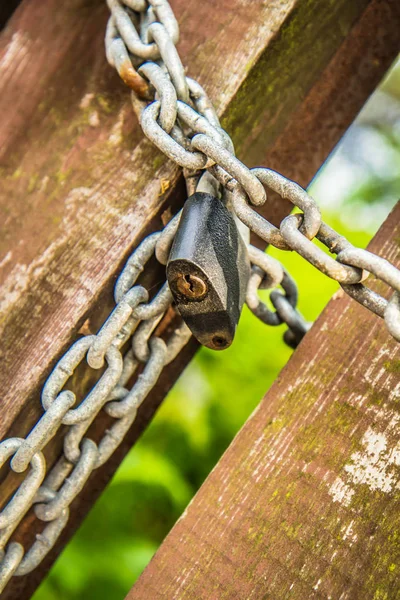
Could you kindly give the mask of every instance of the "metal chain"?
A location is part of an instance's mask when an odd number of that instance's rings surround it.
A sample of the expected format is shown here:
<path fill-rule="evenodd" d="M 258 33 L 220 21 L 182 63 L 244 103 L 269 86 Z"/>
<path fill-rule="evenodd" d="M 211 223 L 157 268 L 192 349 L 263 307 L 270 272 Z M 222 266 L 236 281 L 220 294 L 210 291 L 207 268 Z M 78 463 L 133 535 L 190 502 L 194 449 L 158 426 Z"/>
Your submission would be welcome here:
<path fill-rule="evenodd" d="M 0 594 L 12 576 L 22 576 L 36 568 L 54 545 L 68 521 L 70 504 L 80 492 L 93 471 L 103 465 L 119 445 L 135 419 L 138 409 L 155 385 L 164 367 L 174 359 L 190 338 L 190 331 L 181 320 L 166 341 L 154 331 L 172 305 L 172 296 L 166 282 L 153 299 L 137 280 L 153 255 L 164 266 L 179 223 L 180 213 L 162 230 L 145 238 L 128 260 L 116 284 L 114 294 L 116 305 L 96 335 L 87 335 L 76 341 L 59 361 L 44 386 L 41 397 L 44 413 L 26 438 L 9 438 L 0 443 L 0 469 L 8 460 L 12 471 L 25 474 L 24 480 L 0 512 Z M 300 186 L 275 172 L 265 168 L 249 169 L 235 157 L 233 143 L 228 135 L 221 127 L 214 107 L 199 83 L 187 77 L 175 47 L 179 36 L 178 24 L 167 0 L 107 0 L 111 13 L 106 32 L 106 57 L 133 91 L 132 101 L 145 134 L 170 158 L 184 169 L 189 190 L 194 190 L 205 169 L 212 175 L 215 189 L 219 187 L 237 218 L 266 242 L 282 250 L 293 250 L 330 277 L 338 281 L 346 292 L 367 308 L 383 318 L 391 334 L 400 341 L 400 271 L 387 261 L 367 251 L 356 248 L 324 223 L 314 200 Z M 296 346 L 310 326 L 297 310 L 297 289 L 293 280 L 279 262 L 254 247 L 248 246 L 252 269 L 246 301 L 251 311 L 266 324 L 277 326 L 284 322 L 289 326 L 284 339 L 291 346 Z M 303 212 L 284 219 L 277 229 L 251 207 L 264 205 L 267 197 L 266 188 L 272 189 Z M 102 371 L 98 381 L 78 405 L 74 392 L 63 388 L 83 360 L 93 369 Z M 43 529 L 29 549 L 10 539 L 26 514 L 32 507 L 38 520 L 43 522 Z M 43 450 L 63 425 L 67 426 L 62 456 L 47 474 Z M 96 444 L 86 433 L 97 416 L 103 410 L 115 421 Z M 389 302 L 363 284 L 368 272 L 388 284 L 394 291 Z M 273 288 L 270 299 L 275 311 L 268 308 L 258 297 L 258 289 L 282 287 L 284 293 Z M 336 255 L 336 261 L 311 242 L 315 237 Z"/>
<path fill-rule="evenodd" d="M 338 281 L 346 293 L 370 310 L 384 319 L 389 332 L 400 342 L 400 271 L 387 261 L 365 250 L 357 248 L 322 221 L 319 208 L 311 196 L 296 183 L 267 168 L 248 168 L 235 156 L 233 144 L 226 132 L 221 129 L 215 109 L 201 86 L 192 79 L 186 78 L 182 64 L 175 48 L 178 36 L 176 22 L 166 0 L 108 0 L 111 13 L 110 23 L 115 24 L 113 37 L 106 38 L 107 55 L 110 62 L 120 71 L 118 58 L 113 49 L 123 45 L 130 69 L 139 64 L 139 72 L 148 82 L 147 97 L 152 86 L 156 93 L 152 103 L 132 101 L 144 132 L 150 140 L 170 158 L 186 170 L 186 176 L 199 177 L 205 168 L 215 177 L 222 187 L 236 216 L 251 230 L 267 243 L 283 250 L 294 250 L 323 273 Z M 257 298 L 256 291 L 269 278 L 262 275 L 258 264 L 251 277 L 247 299 L 248 307 L 262 320 L 272 326 L 286 321 L 291 332 L 285 336 L 288 343 L 293 344 L 303 336 L 310 326 L 296 310 L 297 292 L 293 294 L 294 282 L 290 284 L 287 272 L 276 284 L 282 284 L 285 294 L 275 291 L 271 293 L 271 301 L 277 312 L 273 313 Z M 286 217 L 278 229 L 251 207 L 262 206 L 267 200 L 267 189 L 271 189 L 303 212 Z M 389 302 L 362 283 L 370 273 L 393 288 L 393 293 Z M 311 242 L 316 237 L 337 259 L 331 257 Z M 137 11 L 128 28 L 120 15 L 132 16 L 131 9 Z M 141 36 L 148 43 L 133 43 Z M 149 58 L 158 62 L 145 62 Z M 158 44 L 162 37 L 163 45 Z"/>
<path fill-rule="evenodd" d="M 13 472 L 25 473 L 25 478 L 12 497 L 0 512 L 0 592 L 12 576 L 26 575 L 37 566 L 53 546 L 68 520 L 69 506 L 82 489 L 93 471 L 105 463 L 122 441 L 134 420 L 138 409 L 156 383 L 163 368 L 173 360 L 190 338 L 190 332 L 184 322 L 180 322 L 166 340 L 153 333 L 158 323 L 170 308 L 173 298 L 166 284 L 149 302 L 149 291 L 135 283 L 158 246 L 171 245 L 171 231 L 167 229 L 147 237 L 131 255 L 117 281 L 114 294 L 116 305 L 96 335 L 84 336 L 74 343 L 59 361 L 44 386 L 41 397 L 44 413 L 26 438 L 10 438 L 0 443 L 0 468 L 8 461 Z M 85 360 L 92 369 L 102 370 L 102 374 L 94 386 L 76 407 L 76 395 L 64 387 L 79 365 Z M 43 529 L 29 550 L 25 550 L 19 542 L 8 542 L 22 519 L 32 506 L 38 519 L 44 522 Z M 68 429 L 64 438 L 63 456 L 47 474 L 43 450 L 61 427 L 67 425 Z M 116 421 L 105 432 L 97 443 L 85 436 L 88 429 L 102 409 Z M 126 387 L 130 379 L 135 379 L 131 388 Z M 128 340 L 128 350 L 122 354 Z"/>

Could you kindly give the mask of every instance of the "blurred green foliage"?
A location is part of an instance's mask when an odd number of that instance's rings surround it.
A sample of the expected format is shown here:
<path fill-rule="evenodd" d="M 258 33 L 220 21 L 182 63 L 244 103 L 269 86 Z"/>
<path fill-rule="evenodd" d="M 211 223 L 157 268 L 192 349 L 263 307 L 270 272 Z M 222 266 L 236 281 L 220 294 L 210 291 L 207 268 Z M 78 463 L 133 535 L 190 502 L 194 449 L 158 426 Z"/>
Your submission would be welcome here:
<path fill-rule="evenodd" d="M 202 348 L 181 377 L 140 440 L 127 456 L 110 484 L 35 595 L 33 600 L 95 600 L 123 598 L 240 428 L 259 402 L 291 355 L 291 351 L 282 342 L 283 325 L 274 329 L 259 322 L 245 307 L 233 346 L 220 354 Z M 343 209 L 357 202 L 372 206 L 384 202 L 386 213 L 400 193 L 400 140 L 394 124 L 368 119 L 362 125 L 362 115 L 360 128 L 375 131 L 387 148 L 393 148 L 392 158 L 398 167 L 381 175 L 366 164 L 362 175 L 341 203 L 323 215 L 326 221 L 358 246 L 366 247 L 372 232 L 363 231 L 363 224 L 357 217 L 351 218 L 347 228 L 342 221 Z M 270 253 L 281 261 L 296 280 L 299 288 L 299 308 L 308 320 L 315 320 L 338 286 L 296 255 L 271 249 Z M 387 98 L 399 95 L 400 69 L 396 69 L 384 83 L 383 88 Z M 356 143 L 347 161 L 357 166 L 358 148 Z M 335 186 L 340 173 L 332 166 L 333 174 L 326 185 Z M 377 229 L 383 216 L 381 211 L 373 226 Z M 323 198 L 317 195 L 317 199 L 323 207 Z M 267 300 L 268 292 L 262 292 L 263 299 Z"/>

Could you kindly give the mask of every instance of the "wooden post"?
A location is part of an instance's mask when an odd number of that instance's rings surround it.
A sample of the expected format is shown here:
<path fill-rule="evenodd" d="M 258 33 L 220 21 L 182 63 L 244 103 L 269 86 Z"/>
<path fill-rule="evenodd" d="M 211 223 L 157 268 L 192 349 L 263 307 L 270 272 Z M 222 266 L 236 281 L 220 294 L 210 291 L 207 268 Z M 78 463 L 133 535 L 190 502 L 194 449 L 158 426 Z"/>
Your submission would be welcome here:
<path fill-rule="evenodd" d="M 252 416 L 237 436 L 127 597 L 131 600 L 178 598 L 187 600 L 234 599 L 314 600 L 331 598 L 337 600 L 391 600 L 399 597 L 400 581 L 399 510 L 400 468 L 399 400 L 400 394 L 400 346 L 389 335 L 382 321 L 341 292 L 335 295 Z M 370 244 L 370 248 L 400 267 L 400 202 Z M 376 290 L 382 292 L 382 286 L 372 282 Z"/>
<path fill-rule="evenodd" d="M 5 117 L 0 126 L 0 145 L 2 186 L 0 202 L 0 229 L 2 301 L 0 311 L 2 381 L 0 438 L 26 435 L 41 414 L 40 389 L 58 358 L 80 334 L 81 328 L 95 332 L 112 307 L 112 290 L 115 279 L 129 253 L 147 233 L 161 226 L 184 202 L 184 188 L 178 169 L 163 158 L 143 137 L 129 104 L 129 93 L 104 59 L 103 38 L 107 15 L 106 4 L 80 0 L 60 4 L 57 0 L 23 1 L 0 37 L 0 110 Z M 180 52 L 191 76 L 197 77 L 215 102 L 227 128 L 233 136 L 240 157 L 250 165 L 265 162 L 306 185 L 391 64 L 397 52 L 400 10 L 397 0 L 338 0 L 334 6 L 318 0 L 227 2 L 177 0 L 172 4 L 181 26 Z M 95 472 L 72 507 L 69 527 L 42 566 L 29 576 L 13 580 L 3 598 L 26 597 L 35 587 L 106 484 L 129 447 L 134 442 L 197 347 L 191 343 L 177 359 L 147 399 L 124 443 L 106 465 Z M 0 475 L 0 498 L 7 499 L 21 479 L 4 468 Z M 289 211 L 286 203 L 271 199 L 263 214 L 276 223 Z M 36 532 L 33 515 L 27 517 L 15 538 L 29 546 Z M 49 469 L 61 453 L 62 436 L 57 436 L 45 452 Z M 147 281 L 156 281 L 163 273 L 153 270 Z M 108 425 L 105 417 L 98 420 L 99 431 Z M 74 390 L 80 395 L 80 381 L 74 381 Z M 79 379 L 87 381 L 88 371 Z"/>

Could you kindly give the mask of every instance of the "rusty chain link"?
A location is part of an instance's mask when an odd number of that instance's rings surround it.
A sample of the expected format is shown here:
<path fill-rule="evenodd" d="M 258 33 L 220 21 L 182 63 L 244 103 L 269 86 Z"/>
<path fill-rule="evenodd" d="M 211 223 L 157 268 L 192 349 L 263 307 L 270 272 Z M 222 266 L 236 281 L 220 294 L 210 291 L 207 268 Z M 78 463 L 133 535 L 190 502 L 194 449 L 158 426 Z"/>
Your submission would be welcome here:
<path fill-rule="evenodd" d="M 184 322 L 180 322 L 166 341 L 153 333 L 173 302 L 167 282 L 151 300 L 148 291 L 136 281 L 153 255 L 164 266 L 181 217 L 179 212 L 164 229 L 146 237 L 129 258 L 115 285 L 115 307 L 96 335 L 87 335 L 75 342 L 59 361 L 44 386 L 41 399 L 44 413 L 26 438 L 9 438 L 0 443 L 0 467 L 9 461 L 11 470 L 26 475 L 15 493 L 0 511 L 0 593 L 12 576 L 22 576 L 36 568 L 54 545 L 68 521 L 70 504 L 82 489 L 93 471 L 103 465 L 119 445 L 135 419 L 137 411 L 156 383 L 164 367 L 172 362 L 192 335 Z M 387 261 L 365 250 L 356 248 L 322 221 L 318 206 L 303 188 L 274 171 L 264 168 L 249 169 L 235 156 L 232 140 L 221 127 L 214 107 L 200 84 L 187 76 L 175 47 L 179 37 L 178 24 L 167 0 L 107 0 L 111 15 L 107 26 L 105 43 L 107 59 L 133 91 L 132 101 L 146 136 L 170 158 L 184 169 L 189 191 L 208 184 L 216 195 L 218 191 L 239 220 L 267 243 L 282 250 L 294 250 L 321 271 L 339 282 L 345 292 L 384 320 L 390 333 L 400 342 L 400 271 Z M 289 326 L 284 338 L 288 345 L 296 347 L 310 326 L 297 310 L 297 289 L 294 281 L 278 261 L 250 245 L 248 249 L 252 268 L 246 299 L 247 306 L 264 323 L 275 326 L 285 323 Z M 286 217 L 277 229 L 251 207 L 263 205 L 267 198 L 267 189 L 273 190 L 303 212 Z M 103 370 L 92 390 L 78 403 L 74 393 L 63 388 L 83 360 L 94 370 Z M 42 531 L 29 549 L 10 539 L 23 518 L 32 507 L 38 520 L 44 523 Z M 60 428 L 66 425 L 63 454 L 47 475 L 43 450 Z M 86 435 L 87 431 L 102 410 L 115 420 L 97 444 Z M 395 290 L 389 302 L 363 283 L 369 272 Z M 270 295 L 273 311 L 259 299 L 258 290 L 279 287 L 284 291 L 273 289 Z M 337 259 L 332 258 L 311 242 L 317 238 Z M 209 179 L 200 179 L 205 169 Z M 122 354 L 128 340 L 130 348 Z"/>

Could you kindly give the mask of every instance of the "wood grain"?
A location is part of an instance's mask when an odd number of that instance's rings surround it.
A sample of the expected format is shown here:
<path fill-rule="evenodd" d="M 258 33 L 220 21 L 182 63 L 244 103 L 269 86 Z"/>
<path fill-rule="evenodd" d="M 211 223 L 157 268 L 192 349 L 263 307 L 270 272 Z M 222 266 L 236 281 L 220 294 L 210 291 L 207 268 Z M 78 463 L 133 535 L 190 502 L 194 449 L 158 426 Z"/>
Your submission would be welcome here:
<path fill-rule="evenodd" d="M 250 419 L 242 429 L 128 595 L 126 600 L 169 600 L 174 597 L 183 600 L 274 600 L 295 599 L 370 600 L 399 598 L 400 584 L 400 547 L 398 542 L 400 471 L 400 346 L 389 335 L 382 321 L 339 291 L 330 302 Z M 400 202 L 369 246 L 400 268 Z M 372 286 L 380 290 L 383 286 L 372 280 Z"/>
<path fill-rule="evenodd" d="M 24 0 L 0 36 L 0 111 L 5 117 L 0 124 L 0 144 L 2 188 L 0 193 L 1 371 L 1 436 L 26 435 L 41 413 L 39 390 L 58 358 L 77 337 L 84 322 L 95 332 L 111 308 L 113 283 L 129 253 L 147 233 L 161 226 L 161 215 L 173 214 L 184 202 L 184 187 L 178 170 L 163 158 L 142 135 L 129 104 L 129 93 L 105 61 L 102 40 L 108 12 L 102 1 L 76 0 L 61 4 L 55 0 Z M 265 162 L 306 184 L 310 180 L 397 54 L 400 8 L 396 1 L 367 0 L 339 1 L 333 7 L 317 0 L 218 1 L 177 0 L 172 4 L 182 28 L 179 49 L 191 76 L 197 77 L 212 97 L 243 159 L 252 164 Z M 13 582 L 4 597 L 27 597 L 90 507 L 195 350 L 193 343 L 175 362 L 148 399 L 131 432 L 113 459 L 92 477 L 86 491 L 73 504 L 69 529 L 44 565 L 31 576 Z M 288 205 L 271 198 L 263 213 L 276 223 L 288 212 Z M 6 499 L 20 479 L 0 472 L 0 496 Z M 63 440 L 58 436 L 45 454 L 49 466 L 56 460 Z M 29 520 L 17 536 L 28 546 L 36 531 Z M 154 267 L 148 275 L 148 285 L 156 284 L 164 275 Z M 83 391 L 79 381 L 91 379 L 87 371 L 74 381 L 77 394 Z M 103 416 L 99 421 L 99 431 L 105 424 Z"/>

